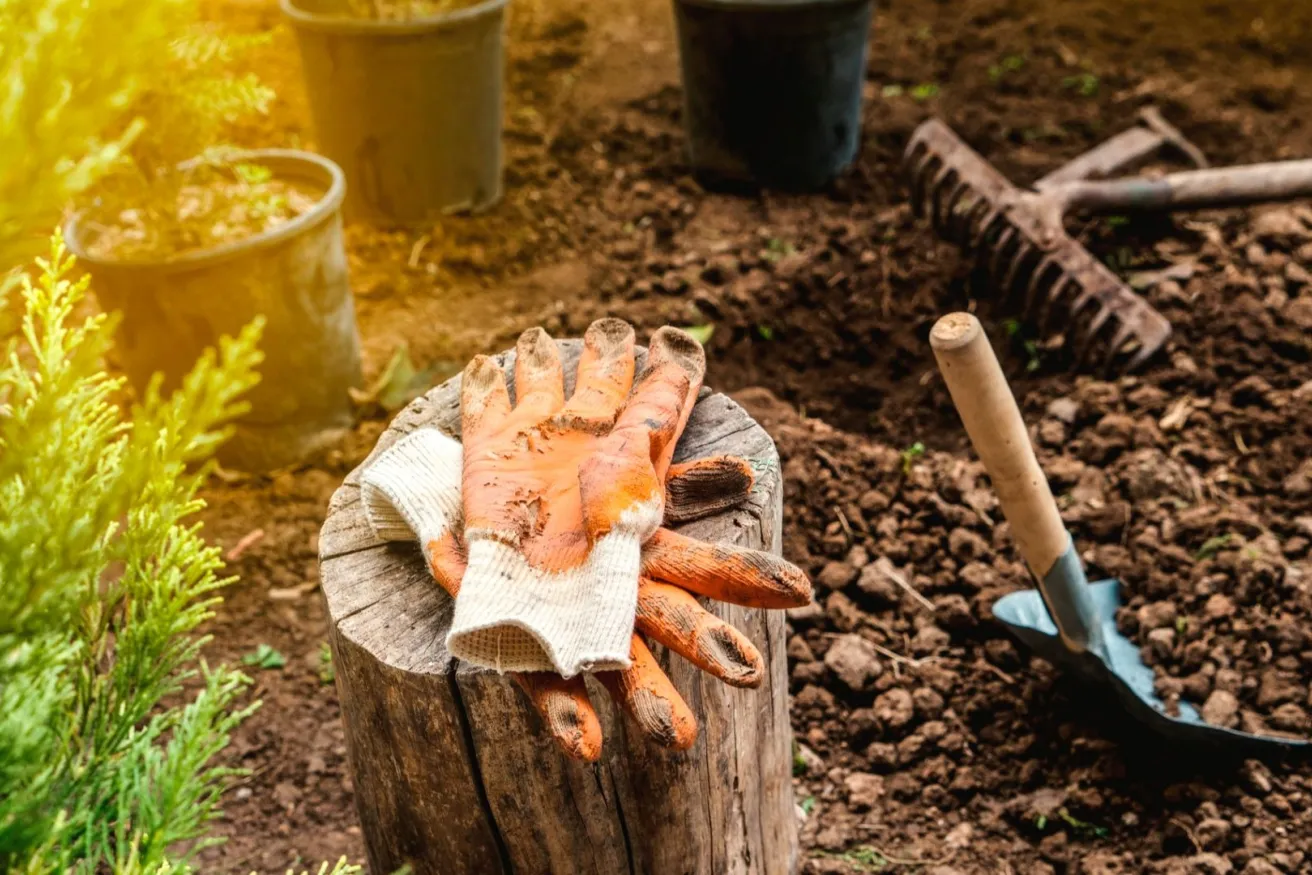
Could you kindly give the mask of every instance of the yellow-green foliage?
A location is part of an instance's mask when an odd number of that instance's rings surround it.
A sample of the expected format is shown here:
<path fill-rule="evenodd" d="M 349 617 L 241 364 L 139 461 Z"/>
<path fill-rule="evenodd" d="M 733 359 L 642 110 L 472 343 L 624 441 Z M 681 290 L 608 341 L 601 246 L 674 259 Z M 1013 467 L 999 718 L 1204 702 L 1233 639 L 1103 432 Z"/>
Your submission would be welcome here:
<path fill-rule="evenodd" d="M 268 35 L 224 35 L 208 24 L 195 22 L 168 45 L 167 82 L 155 83 L 144 93 L 136 109 L 146 126 L 131 150 L 136 170 L 150 180 L 171 170 L 178 164 L 225 147 L 229 126 L 251 115 L 266 113 L 273 94 L 252 72 L 238 73 L 234 70 L 244 53 L 268 40 Z"/>
<path fill-rule="evenodd" d="M 250 38 L 224 39 L 198 20 L 197 0 L 0 0 L 0 274 L 38 252 L 67 203 L 114 171 L 149 177 L 219 142 L 225 125 L 245 114 L 266 109 L 271 94 L 250 74 L 233 73 L 233 60 Z"/>
<path fill-rule="evenodd" d="M 225 436 L 225 424 L 245 408 L 238 397 L 255 382 L 257 324 L 201 359 L 178 391 L 166 398 L 152 387 L 129 417 L 116 402 L 123 383 L 100 370 L 113 328 L 105 315 L 74 318 L 88 286 L 69 280 L 72 263 L 57 239 L 35 282 L 23 278 L 24 325 L 0 362 L 0 871 L 39 873 L 139 873 L 188 870 L 179 841 L 203 848 L 228 771 L 211 763 L 245 713 L 233 701 L 248 681 L 240 672 L 200 662 L 196 627 L 212 613 L 221 559 L 190 519 L 201 505 L 196 496 L 212 452 Z"/>
<path fill-rule="evenodd" d="M 69 198 L 85 190 L 112 167 L 141 130 L 133 120 L 133 106 L 159 66 L 160 49 L 193 12 L 193 0 L 0 0 L 0 268 L 10 267 L 27 257 L 27 247 L 46 236 Z"/>

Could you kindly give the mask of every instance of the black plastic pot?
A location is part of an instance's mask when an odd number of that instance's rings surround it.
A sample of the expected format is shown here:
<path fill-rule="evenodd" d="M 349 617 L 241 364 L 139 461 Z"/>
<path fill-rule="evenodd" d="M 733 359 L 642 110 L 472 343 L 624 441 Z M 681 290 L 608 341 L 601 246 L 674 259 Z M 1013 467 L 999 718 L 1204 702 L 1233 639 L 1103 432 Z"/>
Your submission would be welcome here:
<path fill-rule="evenodd" d="M 345 186 L 341 170 L 332 162 L 310 153 L 287 150 L 258 150 L 241 157 L 269 168 L 276 176 L 322 193 L 314 208 L 282 225 L 248 238 L 163 259 L 129 260 L 92 256 L 88 251 L 95 239 L 95 225 L 75 215 L 64 228 L 68 248 L 91 277 L 92 290 L 105 310 L 122 313 L 114 341 L 120 364 L 137 391 L 144 390 L 157 372 L 163 375 L 165 392 L 175 388 L 205 350 L 217 346 L 220 336 L 234 336 L 257 316 L 265 317 L 259 384 L 244 397 L 252 406 L 218 456 L 225 465 L 248 471 L 265 471 L 293 463 L 353 425 L 354 413 L 348 389 L 361 382 L 361 360 L 340 215 Z"/>
<path fill-rule="evenodd" d="M 500 198 L 502 169 L 502 102 L 504 9 L 508 0 L 488 0 L 441 15 L 405 21 L 359 19 L 343 14 L 343 0 L 281 0 L 281 10 L 295 28 L 319 150 L 344 168 L 348 185 L 344 210 L 347 218 L 395 225 L 423 225 L 447 212 L 484 209 Z"/>
<path fill-rule="evenodd" d="M 822 188 L 852 162 L 858 149 L 867 40 L 874 5 L 870 0 L 674 0 L 685 98 L 685 124 L 689 157 L 696 174 L 708 183 L 751 183 L 774 188 L 802 190 Z"/>

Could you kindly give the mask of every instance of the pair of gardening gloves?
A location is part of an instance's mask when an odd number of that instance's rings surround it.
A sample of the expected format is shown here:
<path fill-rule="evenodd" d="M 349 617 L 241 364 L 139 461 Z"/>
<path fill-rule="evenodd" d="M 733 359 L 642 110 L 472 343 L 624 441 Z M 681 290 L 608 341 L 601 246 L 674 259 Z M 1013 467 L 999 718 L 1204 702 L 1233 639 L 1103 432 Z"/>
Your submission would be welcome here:
<path fill-rule="evenodd" d="M 720 456 L 673 466 L 674 449 L 698 398 L 705 371 L 705 352 L 691 335 L 664 327 L 651 338 L 646 366 L 635 382 L 634 330 L 621 320 L 604 318 L 587 329 L 574 394 L 566 400 L 562 365 L 555 342 L 540 328 L 524 332 L 516 346 L 513 405 L 501 367 L 486 355 L 474 359 L 464 372 L 461 394 L 462 443 L 434 428 L 419 429 L 396 442 L 367 468 L 362 479 L 362 499 L 374 531 L 385 540 L 420 540 L 436 581 L 456 600 L 447 646 L 454 657 L 514 675 L 561 746 L 574 758 L 593 762 L 600 756 L 603 733 L 581 673 L 591 672 L 647 736 L 670 748 L 686 749 L 696 740 L 697 721 L 643 640 L 652 639 L 735 687 L 756 687 L 763 677 L 763 660 L 750 640 L 698 604 L 698 595 L 752 607 L 785 609 L 810 602 L 811 584 L 800 569 L 768 553 L 694 540 L 664 527 L 722 512 L 747 500 L 753 485 L 753 472 L 746 460 Z"/>

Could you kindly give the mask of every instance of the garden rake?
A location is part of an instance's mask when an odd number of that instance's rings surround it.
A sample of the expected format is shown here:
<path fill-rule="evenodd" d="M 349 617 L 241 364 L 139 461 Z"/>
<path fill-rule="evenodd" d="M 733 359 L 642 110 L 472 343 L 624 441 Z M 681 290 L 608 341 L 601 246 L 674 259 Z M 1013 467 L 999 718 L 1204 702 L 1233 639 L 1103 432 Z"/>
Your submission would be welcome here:
<path fill-rule="evenodd" d="M 1078 368 L 1102 344 L 1105 372 L 1118 366 L 1131 372 L 1162 348 L 1171 333 L 1171 323 L 1064 229 L 1064 216 L 1075 212 L 1096 213 L 1176 210 L 1245 205 L 1312 195 L 1312 160 L 1279 162 L 1181 172 L 1162 177 L 1092 181 L 1064 171 L 1039 181 L 1031 191 L 1013 185 L 941 121 L 931 118 L 914 131 L 904 157 L 904 169 L 910 174 L 913 207 L 920 216 L 928 214 L 937 233 L 975 257 L 1004 307 L 1019 293 L 1022 313 L 1047 335 L 1063 312 Z"/>

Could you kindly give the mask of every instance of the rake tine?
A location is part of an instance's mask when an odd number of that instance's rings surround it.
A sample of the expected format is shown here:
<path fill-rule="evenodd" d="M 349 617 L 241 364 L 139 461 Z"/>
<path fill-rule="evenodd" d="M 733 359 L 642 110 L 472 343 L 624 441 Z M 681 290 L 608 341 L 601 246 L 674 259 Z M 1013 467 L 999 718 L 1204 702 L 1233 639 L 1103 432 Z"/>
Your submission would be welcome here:
<path fill-rule="evenodd" d="M 1001 299 L 1004 304 L 1010 301 L 1014 292 L 1018 277 L 1023 276 L 1026 264 L 1036 252 L 1035 248 L 1026 241 L 1021 239 L 1000 285 Z"/>
<path fill-rule="evenodd" d="M 1039 262 L 1027 285 L 1021 311 L 1025 319 L 1033 319 L 1036 309 L 1040 303 L 1039 289 L 1055 286 L 1061 282 L 1064 276 L 1063 272 L 1052 256 L 1046 255 Z M 1056 273 L 1050 283 L 1045 282 L 1045 278 L 1055 267 Z"/>
<path fill-rule="evenodd" d="M 972 187 L 972 195 L 975 199 L 963 213 L 961 225 L 961 245 L 972 252 L 979 236 L 982 232 L 982 223 L 989 219 L 992 209 L 992 205 L 988 198 L 979 194 Z"/>
<path fill-rule="evenodd" d="M 974 241 L 979 232 L 978 224 L 980 220 L 989 210 L 989 201 L 971 188 L 968 195 L 973 199 L 969 204 L 957 211 L 957 218 L 954 224 L 954 231 L 956 235 L 956 242 L 965 250 L 968 257 L 973 253 Z"/>
<path fill-rule="evenodd" d="M 929 148 L 923 137 L 917 131 L 909 142 L 900 160 L 899 170 L 904 176 L 908 175 L 915 160 L 925 151 Z"/>
<path fill-rule="evenodd" d="M 1141 342 L 1139 351 L 1132 357 L 1126 366 L 1126 372 L 1133 372 L 1139 368 L 1161 348 L 1165 340 L 1150 344 Z"/>
<path fill-rule="evenodd" d="M 916 165 L 912 172 L 913 190 L 913 206 L 918 217 L 923 217 L 925 213 L 926 201 L 926 180 L 928 179 L 930 167 L 938 160 L 936 155 L 931 151 L 927 150 L 925 154 Z"/>
<path fill-rule="evenodd" d="M 1096 345 L 1098 337 L 1102 329 L 1109 321 L 1114 314 L 1102 301 L 1095 300 L 1093 305 L 1096 309 L 1090 322 L 1082 332 L 1077 346 L 1076 363 L 1078 367 L 1082 367 L 1088 359 L 1090 354 Z"/>
<path fill-rule="evenodd" d="M 1134 334 L 1134 329 L 1129 323 L 1122 322 L 1111 342 L 1104 364 L 1104 372 L 1111 372 L 1113 362 L 1121 348 Z"/>
<path fill-rule="evenodd" d="M 1081 288 L 1081 282 L 1063 272 L 1061 282 L 1053 286 L 1049 291 L 1047 304 L 1040 327 L 1040 332 L 1045 335 L 1050 332 L 1053 320 L 1061 304 L 1062 299 L 1072 290 L 1077 290 Z"/>
<path fill-rule="evenodd" d="M 1001 209 L 993 206 L 985 199 L 984 201 L 987 211 L 977 224 L 975 232 L 969 240 L 968 247 L 972 252 L 979 253 L 984 249 L 984 244 L 992 227 L 1004 213 Z"/>
<path fill-rule="evenodd" d="M 929 189 L 929 198 L 931 210 L 931 222 L 934 228 L 941 232 L 944 228 L 944 208 L 945 204 L 944 189 L 955 177 L 959 179 L 959 175 L 950 163 L 945 162 L 935 175 Z"/>
<path fill-rule="evenodd" d="M 1070 311 L 1070 317 L 1073 321 L 1087 305 L 1095 301 L 1095 291 L 1091 288 L 1085 287 L 1071 304 Z"/>
<path fill-rule="evenodd" d="M 974 209 L 979 200 L 973 189 L 964 180 L 958 179 L 957 183 L 949 193 L 946 202 L 946 210 L 947 216 L 944 232 L 948 239 L 959 245 L 963 243 L 963 218 L 968 215 L 970 211 Z M 970 203 L 962 204 L 968 198 L 974 198 Z"/>
<path fill-rule="evenodd" d="M 1072 340 L 1071 343 L 1073 354 L 1072 367 L 1077 370 L 1082 369 L 1084 366 L 1091 348 L 1094 344 L 1094 339 L 1091 335 L 1082 332 L 1078 340 Z"/>
<path fill-rule="evenodd" d="M 1096 337 L 1099 332 L 1112 316 L 1112 311 L 1100 302 L 1098 311 L 1088 326 L 1086 334 L 1091 338 Z"/>
<path fill-rule="evenodd" d="M 963 214 L 968 213 L 979 199 L 974 189 L 963 179 L 959 177 L 945 198 L 944 207 L 945 216 L 944 225 L 944 232 L 947 237 L 955 242 L 961 243 L 961 225 Z"/>
<path fill-rule="evenodd" d="M 1012 241 L 1019 236 L 1016 228 L 1008 223 L 1005 229 L 1000 236 L 992 251 L 992 256 L 989 260 L 988 267 L 988 275 L 996 280 L 1000 273 L 1004 254 L 1010 248 Z"/>
<path fill-rule="evenodd" d="M 1085 349 L 1081 356 L 1081 360 L 1094 348 L 1102 329 L 1109 322 L 1113 315 L 1112 311 L 1100 302 L 1097 312 L 1085 332 L 1086 341 L 1084 345 Z"/>

